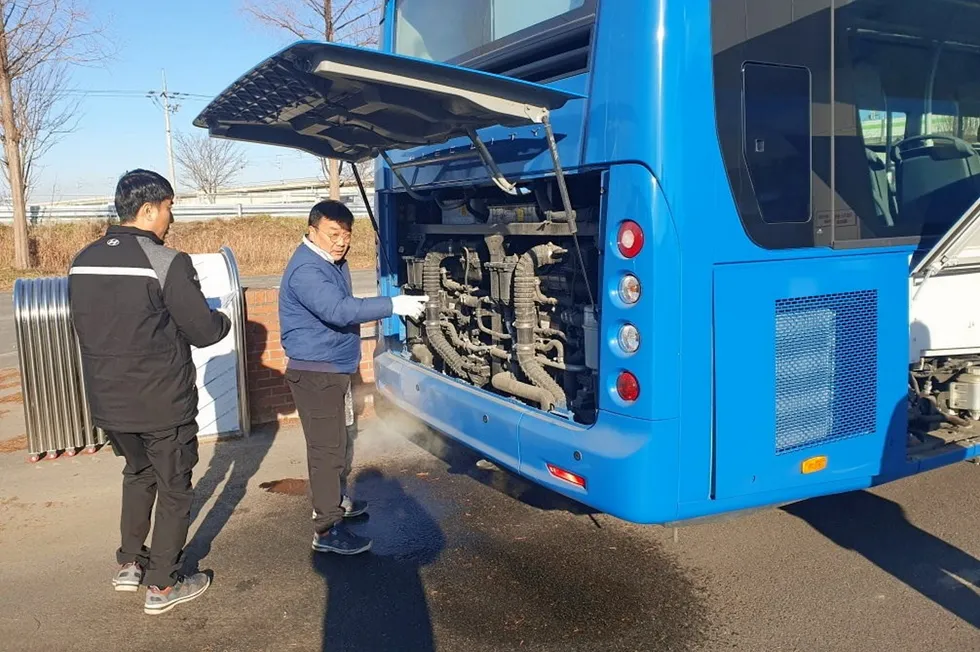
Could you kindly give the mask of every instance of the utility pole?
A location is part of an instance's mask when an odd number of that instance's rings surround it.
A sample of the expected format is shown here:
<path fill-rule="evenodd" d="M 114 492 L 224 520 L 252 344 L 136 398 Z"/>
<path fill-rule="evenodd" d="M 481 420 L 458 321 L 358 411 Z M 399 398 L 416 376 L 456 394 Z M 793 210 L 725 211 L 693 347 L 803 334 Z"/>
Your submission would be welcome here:
<path fill-rule="evenodd" d="M 165 120 L 165 129 L 168 160 L 170 181 L 174 189 L 175 196 L 177 192 L 177 179 L 175 171 L 170 115 L 179 109 L 179 104 L 170 104 L 171 98 L 177 99 L 182 95 L 186 95 L 179 93 L 170 93 L 167 86 L 166 75 L 165 70 L 162 70 L 162 76 L 163 86 L 161 91 L 151 91 L 146 95 L 163 109 Z"/>
<path fill-rule="evenodd" d="M 167 148 L 170 178 L 176 196 L 177 188 L 177 181 L 174 162 L 170 118 L 171 111 L 169 101 L 169 96 L 166 79 L 165 69 L 162 73 L 163 85 L 163 90 L 162 94 L 167 142 Z M 174 112 L 178 108 L 175 105 Z"/>

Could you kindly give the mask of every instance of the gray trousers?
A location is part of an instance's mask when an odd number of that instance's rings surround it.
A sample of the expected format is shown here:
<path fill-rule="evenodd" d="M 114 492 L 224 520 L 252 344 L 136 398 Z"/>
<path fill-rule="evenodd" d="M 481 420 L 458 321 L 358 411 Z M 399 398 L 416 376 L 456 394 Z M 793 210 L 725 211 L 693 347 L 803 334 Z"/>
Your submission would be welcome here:
<path fill-rule="evenodd" d="M 353 424 L 348 425 L 346 396 L 350 391 L 351 376 L 344 374 L 287 369 L 285 376 L 299 414 L 307 445 L 307 455 L 310 497 L 313 507 L 314 530 L 319 533 L 326 532 L 343 519 L 344 510 L 341 504 L 352 459 L 353 440 L 352 436 Z"/>

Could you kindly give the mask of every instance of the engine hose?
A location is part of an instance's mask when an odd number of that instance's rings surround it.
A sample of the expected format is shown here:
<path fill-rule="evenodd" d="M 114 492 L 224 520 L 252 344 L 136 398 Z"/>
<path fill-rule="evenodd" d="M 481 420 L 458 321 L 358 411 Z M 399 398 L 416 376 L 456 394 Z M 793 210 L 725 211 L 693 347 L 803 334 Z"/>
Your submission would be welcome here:
<path fill-rule="evenodd" d="M 552 395 L 548 391 L 543 388 L 520 382 L 509 372 L 502 372 L 495 374 L 492 378 L 492 386 L 497 389 L 506 393 L 537 402 L 540 404 L 542 410 L 548 411 L 552 408 L 554 403 Z"/>
<path fill-rule="evenodd" d="M 501 340 L 510 340 L 511 336 L 507 334 L 494 331 L 483 324 L 483 319 L 485 314 L 482 309 L 482 304 L 478 304 L 476 307 L 476 322 L 480 331 L 491 336 Z"/>
<path fill-rule="evenodd" d="M 411 354 L 420 362 L 425 366 L 431 368 L 433 367 L 433 356 L 431 350 L 423 344 L 416 344 L 411 347 Z"/>
<path fill-rule="evenodd" d="M 549 340 L 546 342 L 535 343 L 536 350 L 541 353 L 546 353 L 552 350 L 557 350 L 557 359 L 560 361 L 564 360 L 564 347 L 561 341 L 557 340 Z"/>
<path fill-rule="evenodd" d="M 514 273 L 513 301 L 514 311 L 514 325 L 516 332 L 516 352 L 518 362 L 523 372 L 534 385 L 548 392 L 553 398 L 553 404 L 564 410 L 567 406 L 567 399 L 564 391 L 535 358 L 535 337 L 534 333 L 537 319 L 537 312 L 535 301 L 540 292 L 537 282 L 536 271 L 537 267 L 556 263 L 565 250 L 552 243 L 534 246 L 520 258 Z"/>
<path fill-rule="evenodd" d="M 443 260 L 450 255 L 448 252 L 433 250 L 426 254 L 423 269 L 423 289 L 430 299 L 426 305 L 425 331 L 432 348 L 459 377 L 468 378 L 469 374 L 464 369 L 464 361 L 462 357 L 444 337 L 440 323 L 441 313 L 441 279 L 440 270 Z"/>

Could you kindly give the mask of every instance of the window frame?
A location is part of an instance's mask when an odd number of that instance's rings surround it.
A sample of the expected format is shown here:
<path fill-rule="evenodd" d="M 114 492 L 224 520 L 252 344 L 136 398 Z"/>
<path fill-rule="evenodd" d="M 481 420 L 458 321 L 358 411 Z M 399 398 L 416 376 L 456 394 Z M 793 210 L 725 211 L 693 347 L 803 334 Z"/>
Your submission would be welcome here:
<path fill-rule="evenodd" d="M 742 63 L 742 95 L 741 100 L 742 122 L 742 149 L 741 153 L 750 184 L 755 188 L 756 183 L 752 173 L 752 164 L 748 156 L 749 149 L 748 108 L 748 91 L 746 75 L 747 69 L 751 67 L 760 69 L 769 68 L 777 68 L 787 70 L 800 70 L 806 72 L 807 82 L 807 110 L 806 114 L 807 126 L 807 178 L 806 219 L 799 219 L 772 221 L 767 218 L 763 207 L 759 203 L 759 211 L 762 222 L 767 225 L 784 225 L 791 224 L 796 225 L 812 223 L 814 214 L 813 193 L 813 72 L 805 65 L 788 64 L 754 60 L 747 60 Z M 754 191 L 755 198 L 758 204 L 758 193 Z"/>
<path fill-rule="evenodd" d="M 582 6 L 528 27 L 498 39 L 479 46 L 441 63 L 480 70 L 492 69 L 511 60 L 522 59 L 524 55 L 529 54 L 583 34 L 590 34 L 594 31 L 597 19 L 598 0 L 585 0 Z M 393 23 L 391 47 L 393 52 L 397 52 L 397 26 Z M 392 11 L 397 13 L 400 0 L 394 0 Z M 591 69 L 591 52 L 587 68 Z"/>

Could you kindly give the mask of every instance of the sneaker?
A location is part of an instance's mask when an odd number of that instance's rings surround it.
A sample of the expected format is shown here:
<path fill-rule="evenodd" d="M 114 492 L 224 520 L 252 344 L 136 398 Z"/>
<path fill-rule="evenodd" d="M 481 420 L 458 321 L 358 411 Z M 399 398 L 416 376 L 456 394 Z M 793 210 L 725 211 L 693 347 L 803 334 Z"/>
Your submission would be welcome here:
<path fill-rule="evenodd" d="M 327 532 L 314 534 L 312 545 L 313 550 L 320 552 L 331 552 L 344 555 L 353 555 L 369 551 L 372 545 L 371 539 L 354 534 L 341 524 L 337 524 Z"/>
<path fill-rule="evenodd" d="M 341 506 L 344 511 L 344 518 L 353 518 L 364 514 L 367 510 L 367 505 L 366 501 L 356 500 L 351 499 L 348 495 L 344 495 L 341 504 Z"/>
<path fill-rule="evenodd" d="M 123 592 L 134 592 L 138 591 L 143 575 L 143 569 L 137 562 L 131 562 L 121 566 L 116 574 L 112 579 L 112 583 L 116 591 Z"/>
<path fill-rule="evenodd" d="M 196 574 L 180 578 L 173 586 L 162 589 L 152 585 L 147 589 L 144 607 L 144 614 L 155 615 L 165 613 L 177 605 L 197 598 L 207 590 L 211 581 L 209 576 L 203 573 Z"/>

